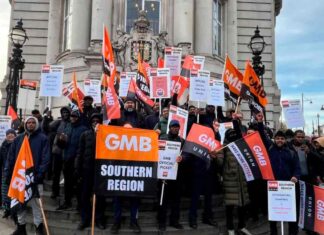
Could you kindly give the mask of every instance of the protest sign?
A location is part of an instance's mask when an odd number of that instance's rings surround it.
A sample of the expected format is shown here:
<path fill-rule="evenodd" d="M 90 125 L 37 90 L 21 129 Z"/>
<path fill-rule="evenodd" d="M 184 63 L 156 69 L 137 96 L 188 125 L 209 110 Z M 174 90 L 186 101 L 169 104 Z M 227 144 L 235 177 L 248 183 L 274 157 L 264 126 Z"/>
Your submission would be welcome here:
<path fill-rule="evenodd" d="M 221 144 L 223 144 L 225 137 L 225 132 L 229 129 L 233 128 L 233 123 L 231 122 L 227 122 L 223 123 L 219 123 L 219 133 L 221 137 Z"/>
<path fill-rule="evenodd" d="M 168 68 L 163 68 L 153 69 L 153 67 L 150 71 L 150 98 L 160 98 L 158 99 L 165 98 L 170 98 L 170 69 Z"/>
<path fill-rule="evenodd" d="M 101 82 L 100 80 L 90 79 L 85 79 L 84 82 L 84 91 L 86 96 L 90 96 L 93 98 L 94 102 L 94 104 L 101 104 Z"/>
<path fill-rule="evenodd" d="M 190 81 L 189 96 L 189 100 L 191 101 L 206 102 L 207 98 L 208 90 L 208 84 L 210 77 L 210 73 L 209 71 L 199 70 L 191 70 L 190 75 Z"/>
<path fill-rule="evenodd" d="M 119 96 L 122 97 L 127 97 L 128 92 L 130 83 L 130 82 L 133 78 L 135 81 L 137 73 L 135 72 L 122 72 L 120 77 L 119 90 Z"/>
<path fill-rule="evenodd" d="M 221 146 L 220 142 L 215 139 L 215 135 L 213 130 L 211 128 L 194 123 L 187 137 L 182 151 L 185 152 L 189 153 L 201 158 L 209 156 L 209 152 L 213 151 L 220 148 Z"/>
<path fill-rule="evenodd" d="M 264 145 L 259 132 L 255 132 L 245 136 L 243 138 L 231 143 L 227 146 L 237 160 L 241 167 L 245 175 L 247 181 L 250 181 L 261 178 L 267 180 L 274 180 L 274 175 L 272 169 L 271 163 L 268 155 L 267 150 Z"/>
<path fill-rule="evenodd" d="M 155 131 L 149 130 L 111 126 L 99 125 L 96 137 L 96 149 L 95 172 L 95 191 L 97 195 L 112 196 L 126 196 L 137 197 L 156 196 L 156 182 L 157 174 L 158 152 L 158 136 Z"/>
<path fill-rule="evenodd" d="M 296 222 L 296 204 L 295 185 L 293 182 L 287 181 L 268 181 L 268 212 L 270 221 L 277 221 Z"/>
<path fill-rule="evenodd" d="M 225 106 L 224 87 L 224 82 L 220 80 L 212 79 L 210 79 L 209 82 L 207 97 L 207 103 L 208 105 L 221 106 Z"/>
<path fill-rule="evenodd" d="M 5 139 L 6 137 L 6 131 L 11 128 L 12 118 L 9 116 L 4 115 L 0 115 L 0 146 Z"/>
<path fill-rule="evenodd" d="M 181 69 L 181 64 L 182 48 L 171 47 L 167 47 L 165 48 L 164 63 L 164 68 L 169 68 L 170 70 L 170 77 L 180 75 Z"/>
<path fill-rule="evenodd" d="M 32 81 L 23 79 L 21 80 L 20 81 L 19 90 L 17 107 L 18 109 L 29 110 L 33 110 L 35 107 L 36 95 L 37 83 L 36 81 Z"/>
<path fill-rule="evenodd" d="M 40 96 L 55 97 L 60 97 L 62 93 L 63 78 L 64 70 L 64 66 L 62 65 L 43 65 L 42 68 L 41 73 L 40 92 Z"/>
<path fill-rule="evenodd" d="M 282 100 L 281 102 L 284 115 L 286 123 L 288 128 L 298 128 L 303 127 L 305 126 L 305 122 L 302 109 L 300 100 L 294 99 L 296 100 Z"/>
<path fill-rule="evenodd" d="M 303 229 L 313 231 L 324 235 L 324 188 L 309 184 L 303 181 L 299 181 L 300 187 L 300 204 L 299 223 L 299 227 Z"/>
<path fill-rule="evenodd" d="M 74 86 L 73 82 L 71 82 L 67 85 L 68 86 L 63 88 L 62 93 L 65 97 L 69 99 L 71 107 L 73 110 L 78 109 L 78 105 L 73 102 L 73 96 Z M 79 99 L 83 102 L 84 94 L 82 90 L 81 90 L 79 86 L 77 86 L 77 90 Z"/>
<path fill-rule="evenodd" d="M 176 159 L 180 154 L 181 146 L 181 142 L 159 140 L 159 154 L 158 173 L 158 177 L 159 179 L 168 180 L 176 180 L 177 176 L 178 164 L 176 164 Z"/>
<path fill-rule="evenodd" d="M 199 70 L 203 70 L 204 68 L 205 57 L 203 56 L 194 56 L 193 59 L 193 68 L 191 69 Z"/>
<path fill-rule="evenodd" d="M 167 128 L 167 134 L 169 131 L 169 125 L 171 121 L 171 120 L 175 120 L 179 121 L 180 125 L 179 136 L 180 136 L 185 139 L 186 138 L 187 130 L 188 115 L 188 111 L 180 108 L 176 106 L 171 105 L 169 111 L 168 123 Z"/>

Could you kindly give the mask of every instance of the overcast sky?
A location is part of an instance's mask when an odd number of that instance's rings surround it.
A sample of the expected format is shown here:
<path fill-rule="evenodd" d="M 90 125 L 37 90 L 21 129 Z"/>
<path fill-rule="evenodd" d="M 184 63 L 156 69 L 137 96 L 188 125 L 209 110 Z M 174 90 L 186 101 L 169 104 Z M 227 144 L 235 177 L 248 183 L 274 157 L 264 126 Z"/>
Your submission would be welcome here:
<path fill-rule="evenodd" d="M 305 114 L 307 125 L 306 127 L 309 132 L 312 128 L 312 119 L 317 127 L 317 120 L 316 116 L 318 112 L 321 117 L 319 122 L 324 124 L 324 111 L 319 110 L 324 103 L 324 77 L 323 73 L 324 67 L 324 32 L 323 28 L 324 24 L 324 0 L 283 0 L 283 6 L 280 14 L 277 18 L 276 27 L 276 76 L 282 95 L 282 99 L 289 99 L 293 98 L 300 99 L 303 92 L 306 99 L 312 99 L 312 104 L 305 102 Z M 6 71 L 7 57 L 7 51 L 10 11 L 9 0 L 0 0 L 0 42 L 1 46 L 0 73 L 0 80 L 2 80 Z"/>

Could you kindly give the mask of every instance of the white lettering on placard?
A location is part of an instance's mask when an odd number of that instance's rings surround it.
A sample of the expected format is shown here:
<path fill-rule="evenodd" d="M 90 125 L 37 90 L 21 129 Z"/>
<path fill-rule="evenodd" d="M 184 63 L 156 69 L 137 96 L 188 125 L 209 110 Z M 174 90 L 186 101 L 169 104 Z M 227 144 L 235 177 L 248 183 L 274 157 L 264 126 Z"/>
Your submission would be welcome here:
<path fill-rule="evenodd" d="M 108 134 L 105 141 L 106 147 L 110 150 L 121 150 L 134 151 L 147 152 L 151 151 L 152 148 L 151 143 L 151 139 L 148 137 L 142 137 L 144 136 L 139 137 L 135 136 L 131 136 L 130 139 L 127 135 L 123 135 L 119 136 L 116 134 Z"/>

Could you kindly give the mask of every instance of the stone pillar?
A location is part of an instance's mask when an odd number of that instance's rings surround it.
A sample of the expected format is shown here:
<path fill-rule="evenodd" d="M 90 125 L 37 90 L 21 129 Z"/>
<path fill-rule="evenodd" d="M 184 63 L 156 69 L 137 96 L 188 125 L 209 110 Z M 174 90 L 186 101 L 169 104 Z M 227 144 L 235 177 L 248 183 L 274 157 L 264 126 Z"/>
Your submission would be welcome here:
<path fill-rule="evenodd" d="M 225 50 L 233 63 L 238 66 L 238 53 L 237 55 L 238 49 L 238 41 L 237 12 L 237 1 L 235 0 L 233 1 L 226 1 L 225 3 L 225 7 L 227 14 L 224 15 L 227 16 L 224 21 L 227 28 L 225 36 Z"/>
<path fill-rule="evenodd" d="M 195 53 L 198 54 L 203 55 L 207 55 L 211 56 L 212 54 L 212 35 L 213 25 L 212 17 L 213 1 L 196 1 L 195 8 L 195 34 L 194 32 L 195 38 Z"/>
<path fill-rule="evenodd" d="M 91 32 L 91 41 L 94 40 L 102 40 L 103 30 L 103 23 L 107 28 L 109 33 L 111 36 L 112 28 L 112 15 L 113 1 L 101 0 L 93 0 L 92 3 L 92 11 Z"/>
<path fill-rule="evenodd" d="M 52 0 L 50 0 L 49 12 L 48 31 L 47 46 L 46 59 L 46 63 L 49 64 L 55 64 L 57 55 L 60 53 L 61 26 L 62 24 L 61 20 L 62 18 L 62 14 L 64 10 L 63 8 L 62 1 Z"/>
<path fill-rule="evenodd" d="M 174 24 L 173 41 L 175 45 L 185 42 L 190 43 L 193 48 L 194 38 L 194 0 L 175 0 L 177 1 L 173 1 L 174 11 Z"/>
<path fill-rule="evenodd" d="M 72 12 L 72 32 L 71 47 L 71 51 L 82 51 L 87 50 L 90 44 L 90 33 L 91 25 L 90 21 L 91 17 L 91 0 L 76 0 L 78 1 L 73 1 Z"/>

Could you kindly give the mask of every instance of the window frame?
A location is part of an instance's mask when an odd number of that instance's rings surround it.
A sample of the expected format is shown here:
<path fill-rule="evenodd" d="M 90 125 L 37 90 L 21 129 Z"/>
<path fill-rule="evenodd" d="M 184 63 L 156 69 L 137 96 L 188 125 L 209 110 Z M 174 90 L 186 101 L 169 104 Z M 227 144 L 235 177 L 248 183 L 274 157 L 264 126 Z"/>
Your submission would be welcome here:
<path fill-rule="evenodd" d="M 224 5 L 222 1 L 220 0 L 213 0 L 212 11 L 212 54 L 215 56 L 222 57 L 223 55 L 224 41 Z"/>
<path fill-rule="evenodd" d="M 62 40 L 63 38 L 62 45 L 62 51 L 70 50 L 71 48 L 71 44 L 72 26 L 73 6 L 73 1 L 75 0 L 64 0 L 64 4 L 63 25 L 63 29 Z"/>

